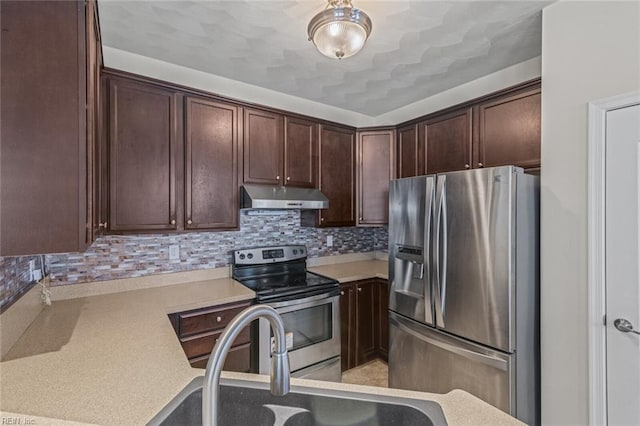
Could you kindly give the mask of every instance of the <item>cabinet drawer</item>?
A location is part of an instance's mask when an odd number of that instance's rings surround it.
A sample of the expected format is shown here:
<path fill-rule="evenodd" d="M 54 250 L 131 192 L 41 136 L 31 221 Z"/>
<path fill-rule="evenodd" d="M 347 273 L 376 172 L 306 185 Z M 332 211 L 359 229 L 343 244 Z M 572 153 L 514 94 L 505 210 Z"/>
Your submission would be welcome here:
<path fill-rule="evenodd" d="M 227 371 L 244 372 L 250 372 L 250 350 L 251 346 L 248 342 L 247 344 L 231 348 L 227 356 L 223 369 Z M 209 354 L 189 360 L 192 368 L 206 368 L 207 363 L 209 358 Z"/>
<path fill-rule="evenodd" d="M 180 338 L 200 333 L 224 328 L 232 319 L 249 305 L 249 303 L 242 303 L 244 304 L 230 306 L 228 305 L 218 306 L 201 310 L 179 313 L 178 316 L 178 327 L 177 331 Z"/>
<path fill-rule="evenodd" d="M 196 335 L 194 335 L 180 339 L 184 352 L 189 359 L 210 354 L 216 342 L 224 330 L 218 330 Z M 245 327 L 235 340 L 232 346 L 236 346 L 249 343 L 250 341 L 250 327 Z"/>

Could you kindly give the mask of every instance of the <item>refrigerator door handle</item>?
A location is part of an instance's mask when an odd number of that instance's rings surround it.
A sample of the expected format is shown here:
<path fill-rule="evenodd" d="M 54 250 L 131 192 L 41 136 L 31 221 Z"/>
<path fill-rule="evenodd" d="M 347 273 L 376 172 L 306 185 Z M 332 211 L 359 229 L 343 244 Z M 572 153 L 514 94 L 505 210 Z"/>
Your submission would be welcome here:
<path fill-rule="evenodd" d="M 404 324 L 404 320 L 395 317 L 393 314 L 390 318 L 390 324 L 395 325 L 405 332 L 422 341 L 433 345 L 449 352 L 466 358 L 472 361 L 480 363 L 502 371 L 509 371 L 509 363 L 506 355 L 497 356 L 468 349 L 458 345 L 448 343 L 428 336 Z"/>
<path fill-rule="evenodd" d="M 447 203 L 446 180 L 443 179 L 442 190 L 442 229 L 443 235 L 441 259 L 442 257 L 442 266 L 440 278 L 440 299 L 441 321 L 443 328 L 444 324 L 446 306 L 447 284 L 447 274 L 448 252 L 448 234 L 447 227 L 448 229 L 447 214 Z"/>
<path fill-rule="evenodd" d="M 434 186 L 435 178 L 426 180 L 426 203 L 425 207 L 426 219 L 424 234 L 423 270 L 426 269 L 426 276 L 422 277 L 424 280 L 425 319 L 427 323 L 432 324 L 433 318 L 433 297 L 431 268 L 432 268 L 429 257 L 430 255 L 430 246 L 433 218 Z"/>
<path fill-rule="evenodd" d="M 433 286 L 435 311 L 435 322 L 437 327 L 444 327 L 443 299 L 442 288 L 443 279 L 441 267 L 441 260 L 440 245 L 444 201 L 446 176 L 439 175 L 437 178 L 436 200 L 435 227 L 434 226 L 435 236 L 432 246 L 434 262 Z M 446 237 L 444 236 L 444 250 L 446 253 Z"/>

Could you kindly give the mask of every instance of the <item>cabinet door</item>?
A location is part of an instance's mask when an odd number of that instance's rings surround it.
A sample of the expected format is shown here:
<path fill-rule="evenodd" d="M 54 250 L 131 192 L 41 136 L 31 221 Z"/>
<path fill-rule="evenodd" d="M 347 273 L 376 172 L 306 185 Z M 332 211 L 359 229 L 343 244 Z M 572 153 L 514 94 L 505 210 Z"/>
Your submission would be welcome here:
<path fill-rule="evenodd" d="M 110 163 L 110 219 L 109 228 L 114 231 L 153 230 L 169 230 L 176 229 L 176 152 L 176 106 L 173 92 L 137 82 L 112 79 L 110 83 L 110 115 L 109 119 Z"/>
<path fill-rule="evenodd" d="M 87 221 L 86 244 L 90 245 L 104 228 L 102 214 L 103 208 L 100 196 L 103 176 L 101 172 L 101 164 L 104 160 L 101 156 L 101 142 L 100 116 L 101 88 L 100 71 L 102 64 L 102 57 L 100 36 L 97 18 L 97 4 L 93 1 L 87 1 L 86 6 L 86 58 L 87 89 L 86 98 L 87 163 Z"/>
<path fill-rule="evenodd" d="M 379 303 L 379 347 L 381 355 L 386 359 L 388 355 L 388 309 L 389 293 L 388 280 L 378 279 L 377 281 L 378 285 Z"/>
<path fill-rule="evenodd" d="M 356 353 L 355 334 L 356 336 L 355 321 L 356 304 L 354 286 L 350 283 L 340 285 L 341 295 L 340 300 L 341 334 L 341 370 L 345 371 L 355 366 L 356 362 L 355 357 Z"/>
<path fill-rule="evenodd" d="M 432 174 L 467 169 L 471 167 L 472 131 L 472 108 L 465 109 L 430 119 L 420 125 L 419 137 L 423 141 L 426 151 L 426 174 Z"/>
<path fill-rule="evenodd" d="M 246 109 L 244 116 L 244 183 L 250 183 L 280 185 L 283 181 L 283 117 L 279 114 L 258 110 Z"/>
<path fill-rule="evenodd" d="M 397 177 L 400 178 L 416 176 L 424 174 L 425 159 L 424 142 L 419 143 L 418 132 L 418 125 L 411 125 L 399 129 L 397 139 L 397 155 L 398 159 L 397 164 Z"/>
<path fill-rule="evenodd" d="M 329 200 L 329 209 L 320 210 L 320 226 L 326 227 L 337 226 L 355 226 L 355 133 L 348 129 L 324 125 L 321 126 L 320 141 L 320 189 Z"/>
<path fill-rule="evenodd" d="M 308 187 L 312 188 L 316 186 L 316 179 L 318 163 L 318 150 L 317 137 L 318 125 L 312 121 L 289 117 L 285 117 L 285 135 L 284 158 L 284 185 L 289 185 L 299 187 Z"/>
<path fill-rule="evenodd" d="M 388 209 L 389 181 L 394 178 L 394 148 L 395 130 L 382 130 L 384 131 L 359 132 L 358 139 L 358 225 L 379 225 L 388 223 Z"/>
<path fill-rule="evenodd" d="M 505 165 L 514 165 L 526 168 L 535 168 L 540 167 L 541 121 L 541 97 L 540 88 L 500 98 L 480 104 L 478 108 L 479 133 L 478 140 L 478 158 L 473 167 L 489 167 Z"/>
<path fill-rule="evenodd" d="M 230 229 L 238 227 L 239 195 L 239 178 L 238 107 L 188 96 L 186 100 L 186 121 L 185 125 L 186 135 L 185 182 L 186 188 L 185 229 Z"/>
<path fill-rule="evenodd" d="M 356 315 L 357 316 L 356 323 L 356 342 L 357 348 L 356 352 L 357 362 L 357 366 L 376 358 L 377 353 L 378 315 L 378 289 L 375 280 L 368 280 L 356 283 L 356 298 L 357 302 Z"/>
<path fill-rule="evenodd" d="M 86 170 L 87 148 L 85 120 L 86 87 L 84 38 L 85 22 L 84 2 L 17 1 L 0 1 L 0 10 L 2 29 L 0 56 L 1 112 L 0 130 L 2 141 L 2 152 L 0 159 L 0 255 L 16 255 L 82 251 L 86 246 L 87 220 L 87 175 Z"/>

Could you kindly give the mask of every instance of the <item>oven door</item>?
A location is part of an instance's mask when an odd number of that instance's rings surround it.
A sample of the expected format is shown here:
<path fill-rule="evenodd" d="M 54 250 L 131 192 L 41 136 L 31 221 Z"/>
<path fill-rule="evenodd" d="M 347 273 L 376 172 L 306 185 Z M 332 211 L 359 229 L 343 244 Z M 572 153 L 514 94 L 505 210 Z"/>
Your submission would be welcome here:
<path fill-rule="evenodd" d="M 287 335 L 287 346 L 290 363 L 290 369 L 292 373 L 340 356 L 340 335 L 339 296 L 327 293 L 306 298 L 282 302 L 268 303 L 281 315 Z M 269 374 L 271 366 L 270 361 L 273 344 L 273 334 L 266 319 L 260 318 L 258 328 L 258 373 L 263 374 Z"/>

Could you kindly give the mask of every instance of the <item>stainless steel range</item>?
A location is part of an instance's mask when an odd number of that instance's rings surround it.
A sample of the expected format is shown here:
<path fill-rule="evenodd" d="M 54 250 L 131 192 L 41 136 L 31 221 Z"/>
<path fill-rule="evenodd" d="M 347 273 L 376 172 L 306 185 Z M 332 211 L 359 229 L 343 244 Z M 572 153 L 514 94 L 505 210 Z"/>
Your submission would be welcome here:
<path fill-rule="evenodd" d="M 232 277 L 257 293 L 255 302 L 269 305 L 278 311 L 285 325 L 292 377 L 333 381 L 341 381 L 340 350 L 339 284 L 336 280 L 307 271 L 306 266 L 307 251 L 304 245 L 289 245 L 235 250 L 233 254 Z M 253 352 L 252 357 L 252 371 L 262 374 L 269 374 L 270 368 L 273 338 L 268 322 L 261 318 L 252 329 Z"/>

